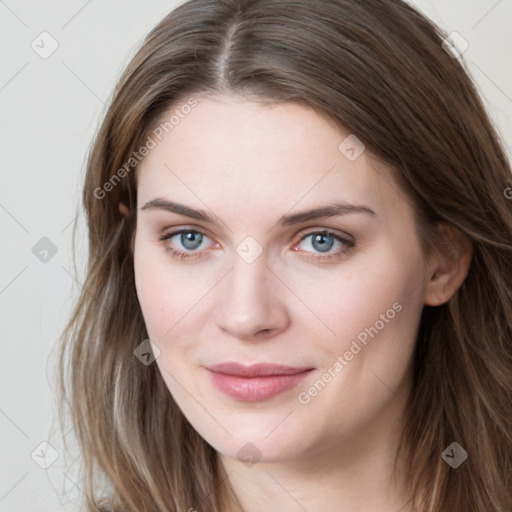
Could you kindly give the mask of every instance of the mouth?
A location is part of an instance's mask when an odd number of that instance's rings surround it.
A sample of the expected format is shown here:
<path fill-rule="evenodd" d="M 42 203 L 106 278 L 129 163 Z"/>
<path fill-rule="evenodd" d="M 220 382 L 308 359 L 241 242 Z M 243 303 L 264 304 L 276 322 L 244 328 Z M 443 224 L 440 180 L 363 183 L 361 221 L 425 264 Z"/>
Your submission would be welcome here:
<path fill-rule="evenodd" d="M 205 367 L 215 387 L 223 393 L 239 401 L 256 402 L 267 400 L 284 393 L 295 387 L 307 377 L 315 368 L 301 368 L 265 363 L 261 363 L 248 366 L 230 362 Z"/>

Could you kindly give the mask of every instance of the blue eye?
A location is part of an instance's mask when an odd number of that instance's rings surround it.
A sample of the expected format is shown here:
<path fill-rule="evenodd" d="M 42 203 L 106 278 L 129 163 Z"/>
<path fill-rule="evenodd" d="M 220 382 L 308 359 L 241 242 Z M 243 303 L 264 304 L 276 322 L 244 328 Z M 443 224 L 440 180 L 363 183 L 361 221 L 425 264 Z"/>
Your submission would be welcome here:
<path fill-rule="evenodd" d="M 307 239 L 308 238 L 312 237 L 311 242 L 311 246 L 316 250 L 323 252 L 327 252 L 331 250 L 334 245 L 335 241 L 336 241 L 334 237 L 326 233 L 315 233 L 317 234 L 308 235 Z"/>
<path fill-rule="evenodd" d="M 194 258 L 201 256 L 200 251 L 196 249 L 201 248 L 202 243 L 210 237 L 208 237 L 202 233 L 195 230 L 185 229 L 166 234 L 160 237 L 160 241 L 171 241 L 172 245 L 165 244 L 165 247 L 173 256 L 179 259 Z M 171 247 L 178 245 L 178 250 Z M 179 248 L 180 244 L 185 249 L 183 250 Z"/>
<path fill-rule="evenodd" d="M 311 232 L 303 236 L 299 242 L 298 246 L 302 245 L 305 241 L 309 241 L 304 245 L 306 246 L 299 249 L 300 251 L 313 253 L 311 257 L 315 259 L 328 259 L 334 257 L 338 257 L 345 253 L 355 245 L 354 241 L 329 231 L 323 230 L 324 231 Z M 338 248 L 333 252 L 329 252 L 334 248 Z"/>
<path fill-rule="evenodd" d="M 178 234 L 180 243 L 188 250 L 193 250 L 198 248 L 201 244 L 203 240 L 203 235 L 200 233 L 192 231 L 183 231 Z"/>
<path fill-rule="evenodd" d="M 327 230 L 323 230 L 306 233 L 292 249 L 292 250 L 309 254 L 306 258 L 322 261 L 326 261 L 331 259 L 340 258 L 352 248 L 356 245 L 354 241 Z M 202 258 L 208 246 L 209 237 L 200 231 L 189 229 L 182 229 L 161 236 L 159 240 L 171 242 L 165 244 L 165 250 L 169 252 L 173 258 L 182 260 Z M 304 244 L 306 247 L 299 247 Z"/>

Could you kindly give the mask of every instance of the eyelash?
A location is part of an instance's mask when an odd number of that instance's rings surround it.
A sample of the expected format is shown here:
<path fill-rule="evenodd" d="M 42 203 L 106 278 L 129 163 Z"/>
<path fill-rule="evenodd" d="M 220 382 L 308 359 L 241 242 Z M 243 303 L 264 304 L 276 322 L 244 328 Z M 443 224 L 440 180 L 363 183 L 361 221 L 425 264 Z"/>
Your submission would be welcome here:
<path fill-rule="evenodd" d="M 319 260 L 323 261 L 342 258 L 340 257 L 344 255 L 354 248 L 356 244 L 354 240 L 342 236 L 332 231 L 324 229 L 324 230 L 311 231 L 303 235 L 295 245 L 299 244 L 309 237 L 316 235 L 326 235 L 341 243 L 344 247 L 334 253 L 330 253 L 323 256 L 318 253 L 313 256 L 307 256 L 307 259 Z M 164 244 L 165 250 L 169 252 L 173 258 L 180 260 L 193 260 L 202 257 L 201 251 L 182 251 L 175 249 L 168 244 Z M 181 229 L 163 235 L 159 238 L 161 242 L 165 242 L 177 235 L 184 233 L 196 233 L 208 238 L 208 235 L 199 230 L 193 229 Z M 302 251 L 311 254 L 315 254 L 308 251 Z"/>

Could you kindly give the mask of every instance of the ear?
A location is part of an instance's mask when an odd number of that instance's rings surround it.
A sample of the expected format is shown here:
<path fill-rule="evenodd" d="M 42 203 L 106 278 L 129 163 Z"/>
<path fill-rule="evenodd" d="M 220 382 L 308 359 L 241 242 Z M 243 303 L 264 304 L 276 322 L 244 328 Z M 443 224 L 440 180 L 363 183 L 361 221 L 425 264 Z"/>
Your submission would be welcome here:
<path fill-rule="evenodd" d="M 464 235 L 454 226 L 446 223 L 442 223 L 437 226 L 438 234 L 436 238 L 437 244 L 428 262 L 428 280 L 425 289 L 425 296 L 424 303 L 430 306 L 438 306 L 445 303 L 452 297 L 462 284 L 467 276 L 471 262 L 472 252 L 472 245 L 469 239 Z"/>
<path fill-rule="evenodd" d="M 127 218 L 130 216 L 130 212 L 128 208 L 123 202 L 119 202 L 119 210 L 122 215 L 126 218 Z"/>
<path fill-rule="evenodd" d="M 118 205 L 119 211 L 124 217 L 125 221 L 129 221 L 131 214 L 130 210 L 129 209 L 126 205 L 126 204 L 121 201 L 120 201 Z M 130 248 L 133 255 L 134 250 L 135 232 L 134 230 L 131 235 Z"/>

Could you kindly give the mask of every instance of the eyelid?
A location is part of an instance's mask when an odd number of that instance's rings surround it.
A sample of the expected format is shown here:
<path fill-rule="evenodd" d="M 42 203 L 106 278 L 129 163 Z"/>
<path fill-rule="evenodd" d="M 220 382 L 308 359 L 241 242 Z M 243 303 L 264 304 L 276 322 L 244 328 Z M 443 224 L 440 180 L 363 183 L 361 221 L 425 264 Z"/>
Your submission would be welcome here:
<path fill-rule="evenodd" d="M 345 240 L 356 243 L 355 242 L 354 238 L 349 234 L 345 232 L 341 232 L 332 228 L 320 227 L 313 227 L 304 228 L 304 229 L 293 237 L 292 240 L 298 237 L 298 241 L 301 241 L 313 234 L 327 233 L 328 234 L 336 235 Z M 167 240 L 178 234 L 185 232 L 196 232 L 213 240 L 213 237 L 208 234 L 207 230 L 194 226 L 185 225 L 165 233 L 158 238 L 161 240 Z"/>
<path fill-rule="evenodd" d="M 297 252 L 301 252 L 307 254 L 306 259 L 326 263 L 337 263 L 344 256 L 356 246 L 356 240 L 350 235 L 345 233 L 341 234 L 334 229 L 324 228 L 314 229 L 316 228 L 309 228 L 308 231 L 302 234 L 297 242 L 293 244 L 292 249 Z M 341 246 L 336 252 L 325 252 L 303 251 L 295 247 L 309 237 L 319 234 L 323 234 L 333 238 L 341 244 Z"/>
<path fill-rule="evenodd" d="M 214 240 L 202 229 L 191 227 L 183 226 L 159 235 L 158 240 L 163 246 L 165 251 L 169 253 L 172 259 L 180 261 L 184 263 L 193 262 L 196 260 L 204 258 L 204 252 L 208 249 L 197 250 L 187 250 L 175 249 L 168 241 L 175 236 L 185 232 L 192 232 L 197 233 L 212 240 Z"/>
<path fill-rule="evenodd" d="M 162 229 L 162 234 L 158 236 L 161 238 L 165 237 L 169 238 L 173 236 L 182 232 L 196 232 L 213 240 L 214 236 L 210 234 L 208 229 L 201 227 L 193 225 L 180 225 Z"/>
<path fill-rule="evenodd" d="M 206 231 L 201 228 L 194 227 L 188 226 L 183 226 L 164 233 L 158 237 L 160 241 L 166 241 L 171 239 L 175 236 L 184 232 L 192 232 L 197 233 L 211 240 L 214 244 L 219 245 L 218 243 L 214 241 L 212 236 L 209 235 Z M 200 251 L 186 251 L 191 253 L 194 252 L 202 252 Z"/>
<path fill-rule="evenodd" d="M 298 233 L 299 241 L 301 241 L 313 234 L 327 233 L 327 234 L 339 237 L 345 240 L 355 243 L 355 240 L 353 236 L 345 232 L 337 230 L 333 228 L 321 227 L 316 227 L 314 226 L 306 228 Z"/>
<path fill-rule="evenodd" d="M 306 259 L 322 261 L 327 261 L 333 259 L 339 259 L 356 245 L 354 237 L 344 232 L 338 232 L 336 229 L 321 227 L 322 228 L 308 227 L 298 234 L 299 239 L 293 244 L 293 247 L 301 243 L 305 239 L 318 234 L 324 234 L 340 242 L 344 247 L 333 253 L 328 252 L 326 253 L 307 251 L 299 251 L 309 254 Z M 192 232 L 197 233 L 214 241 L 215 245 L 219 246 L 220 244 L 214 240 L 204 229 L 193 226 L 182 226 L 171 231 L 165 233 L 159 236 L 159 240 L 163 243 L 184 232 Z M 184 260 L 201 258 L 208 249 L 196 250 L 184 250 L 176 249 L 164 243 L 166 249 L 174 258 Z"/>

